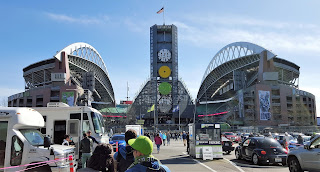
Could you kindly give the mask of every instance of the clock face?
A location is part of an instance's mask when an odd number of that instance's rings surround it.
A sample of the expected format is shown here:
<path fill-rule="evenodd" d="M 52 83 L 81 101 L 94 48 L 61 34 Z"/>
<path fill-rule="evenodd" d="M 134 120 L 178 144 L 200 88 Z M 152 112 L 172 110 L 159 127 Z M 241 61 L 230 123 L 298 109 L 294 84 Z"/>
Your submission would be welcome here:
<path fill-rule="evenodd" d="M 169 67 L 167 66 L 163 66 L 159 68 L 161 69 L 158 70 L 158 72 L 160 76 L 160 77 L 164 78 L 167 78 L 171 75 L 171 71 Z"/>
<path fill-rule="evenodd" d="M 169 61 L 171 58 L 171 52 L 167 49 L 161 49 L 158 53 L 158 57 L 160 61 L 165 62 Z"/>
<path fill-rule="evenodd" d="M 172 106 L 172 98 L 169 96 L 165 96 L 161 98 L 158 105 L 160 112 L 167 113 L 171 110 Z"/>

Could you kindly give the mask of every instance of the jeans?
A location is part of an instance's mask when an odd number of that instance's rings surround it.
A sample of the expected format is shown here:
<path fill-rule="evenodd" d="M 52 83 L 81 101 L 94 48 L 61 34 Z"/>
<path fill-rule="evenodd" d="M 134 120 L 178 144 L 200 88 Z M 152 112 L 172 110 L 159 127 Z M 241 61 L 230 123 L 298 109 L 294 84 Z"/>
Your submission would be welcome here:
<path fill-rule="evenodd" d="M 90 158 L 92 154 L 90 153 L 82 153 L 81 161 L 82 163 L 82 168 L 86 168 L 86 164 L 88 159 Z"/>

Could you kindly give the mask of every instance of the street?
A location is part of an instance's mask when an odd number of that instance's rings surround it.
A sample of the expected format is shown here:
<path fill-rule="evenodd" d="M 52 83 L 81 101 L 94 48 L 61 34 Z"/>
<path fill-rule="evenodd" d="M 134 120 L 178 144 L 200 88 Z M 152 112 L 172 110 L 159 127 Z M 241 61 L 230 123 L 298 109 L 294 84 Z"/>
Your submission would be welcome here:
<path fill-rule="evenodd" d="M 229 155 L 224 155 L 224 159 L 212 160 L 192 159 L 187 155 L 186 151 L 186 147 L 184 147 L 182 141 L 177 141 L 171 140 L 171 144 L 168 146 L 161 146 L 160 152 L 161 153 L 157 154 L 156 146 L 154 145 L 153 155 L 161 161 L 165 165 L 169 167 L 171 171 L 175 172 L 176 171 L 190 172 L 193 171 L 200 171 L 223 172 L 264 172 L 268 171 L 277 172 L 289 172 L 288 167 L 284 167 L 280 165 L 268 165 L 258 166 L 254 165 L 250 162 L 243 160 L 236 160 L 233 150 Z"/>

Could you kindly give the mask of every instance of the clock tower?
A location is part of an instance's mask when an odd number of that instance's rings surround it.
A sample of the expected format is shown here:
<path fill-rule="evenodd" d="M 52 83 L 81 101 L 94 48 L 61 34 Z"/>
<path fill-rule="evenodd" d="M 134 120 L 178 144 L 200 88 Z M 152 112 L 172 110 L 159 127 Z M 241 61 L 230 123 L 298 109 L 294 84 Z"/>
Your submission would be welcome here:
<path fill-rule="evenodd" d="M 173 120 L 172 118 L 173 114 L 172 110 L 178 103 L 178 52 L 177 31 L 177 27 L 174 25 L 153 25 L 150 29 L 150 72 L 152 93 L 150 105 L 151 106 L 155 104 L 155 125 L 167 124 L 171 124 Z"/>

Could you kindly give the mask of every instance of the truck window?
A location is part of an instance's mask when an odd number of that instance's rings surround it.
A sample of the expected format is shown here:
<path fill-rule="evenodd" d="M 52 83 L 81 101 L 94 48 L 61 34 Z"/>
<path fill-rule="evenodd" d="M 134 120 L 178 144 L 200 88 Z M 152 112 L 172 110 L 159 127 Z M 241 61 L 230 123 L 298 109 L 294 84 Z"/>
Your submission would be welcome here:
<path fill-rule="evenodd" d="M 77 119 L 81 120 L 81 113 L 71 113 L 70 115 L 70 119 Z M 87 113 L 83 113 L 83 120 L 88 120 L 88 116 Z"/>
<path fill-rule="evenodd" d="M 16 135 L 12 137 L 11 153 L 10 164 L 12 166 L 16 165 L 20 165 L 22 160 L 23 149 L 23 145 L 24 146 L 22 141 L 16 136 Z"/>
<path fill-rule="evenodd" d="M 6 147 L 7 130 L 8 126 L 8 122 L 6 121 L 0 121 L 0 134 L 1 132 L 0 139 L 0 168 L 3 168 L 4 166 L 5 153 Z"/>
<path fill-rule="evenodd" d="M 44 138 L 42 134 L 42 132 L 41 134 L 38 130 L 32 129 L 21 129 L 20 131 L 30 144 L 34 146 L 39 146 L 44 144 Z"/>
<path fill-rule="evenodd" d="M 89 121 L 83 121 L 82 127 L 82 131 L 85 133 L 90 130 L 90 125 Z"/>

